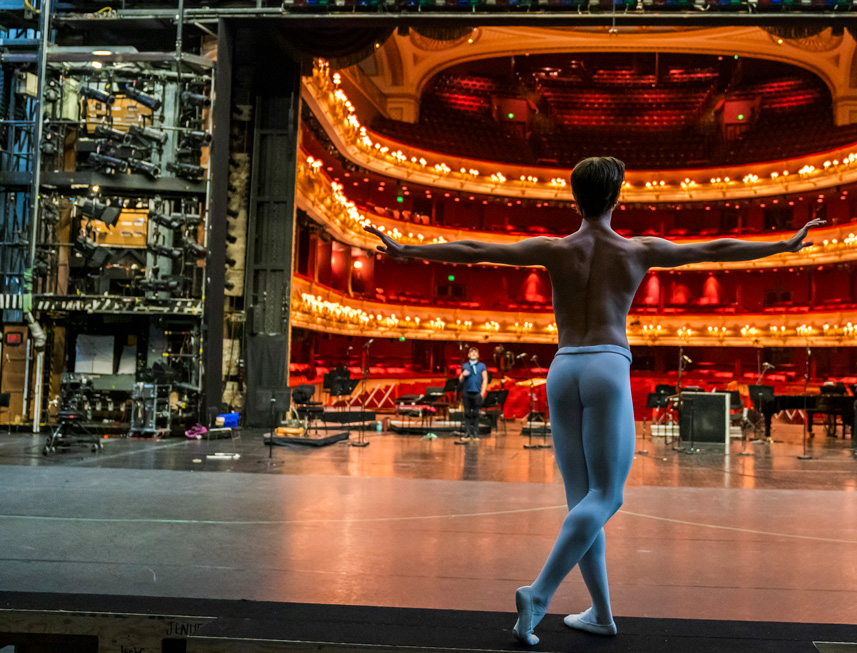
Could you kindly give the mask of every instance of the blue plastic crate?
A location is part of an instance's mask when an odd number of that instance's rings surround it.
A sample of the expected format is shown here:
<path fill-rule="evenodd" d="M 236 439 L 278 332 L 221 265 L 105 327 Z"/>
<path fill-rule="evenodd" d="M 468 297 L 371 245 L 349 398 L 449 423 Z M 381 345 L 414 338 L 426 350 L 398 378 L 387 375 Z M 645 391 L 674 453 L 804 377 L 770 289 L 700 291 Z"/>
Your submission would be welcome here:
<path fill-rule="evenodd" d="M 239 420 L 239 413 L 228 413 L 226 414 L 222 414 L 217 416 L 215 423 L 219 425 L 219 421 L 222 417 L 223 421 L 222 427 L 237 427 Z"/>

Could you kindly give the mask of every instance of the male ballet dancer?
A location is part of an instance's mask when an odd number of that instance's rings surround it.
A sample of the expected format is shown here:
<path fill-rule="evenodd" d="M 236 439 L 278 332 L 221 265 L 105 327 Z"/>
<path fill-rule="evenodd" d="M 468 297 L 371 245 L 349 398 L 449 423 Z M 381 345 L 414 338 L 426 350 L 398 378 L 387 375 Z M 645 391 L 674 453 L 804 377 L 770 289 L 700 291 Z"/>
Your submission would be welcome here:
<path fill-rule="evenodd" d="M 617 631 L 612 617 L 606 569 L 604 525 L 622 505 L 624 485 L 634 456 L 635 430 L 629 375 L 631 359 L 625 323 L 636 290 L 650 268 L 669 268 L 693 263 L 753 260 L 784 252 L 796 252 L 812 243 L 803 241 L 810 229 L 825 223 L 814 218 L 787 241 L 751 242 L 734 239 L 720 239 L 679 245 L 657 237 L 624 238 L 611 229 L 611 220 L 624 179 L 624 163 L 612 157 L 594 157 L 578 162 L 571 175 L 571 188 L 583 223 L 575 233 L 565 237 L 534 237 L 509 245 L 466 240 L 418 246 L 402 245 L 371 226 L 364 228 L 384 241 L 376 249 L 394 258 L 411 258 L 452 263 L 483 263 L 545 267 L 553 285 L 553 303 L 560 347 L 549 369 L 547 388 L 555 455 L 564 483 L 569 510 L 548 559 L 533 584 L 516 590 L 517 621 L 513 631 L 519 641 L 533 646 L 539 641 L 532 631 L 543 617 L 558 586 L 574 566 L 578 565 L 593 602 L 585 612 L 565 617 L 567 626 L 597 634 L 614 635 Z"/>

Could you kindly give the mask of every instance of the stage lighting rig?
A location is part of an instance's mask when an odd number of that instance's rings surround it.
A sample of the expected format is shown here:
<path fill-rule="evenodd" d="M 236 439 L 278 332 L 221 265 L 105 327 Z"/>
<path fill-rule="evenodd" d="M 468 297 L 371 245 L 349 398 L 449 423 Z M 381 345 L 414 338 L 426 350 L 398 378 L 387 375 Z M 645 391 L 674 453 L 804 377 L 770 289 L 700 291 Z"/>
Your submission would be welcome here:
<path fill-rule="evenodd" d="M 205 170 L 201 166 L 184 163 L 167 163 L 167 170 L 174 173 L 177 177 L 181 177 L 189 180 L 196 181 L 200 179 L 205 174 Z"/>
<path fill-rule="evenodd" d="M 94 164 L 94 167 L 107 173 L 120 172 L 126 172 L 128 169 L 128 164 L 125 160 L 110 156 L 98 153 L 90 153 L 88 159 L 90 163 Z"/>
<path fill-rule="evenodd" d="M 145 279 L 139 281 L 137 284 L 140 290 L 157 292 L 164 291 L 174 293 L 181 292 L 183 284 L 180 279 Z"/>
<path fill-rule="evenodd" d="M 201 216 L 178 213 L 174 213 L 169 215 L 152 210 L 148 212 L 148 219 L 157 224 L 170 229 L 177 229 L 186 226 L 198 225 L 202 220 Z"/>
<path fill-rule="evenodd" d="M 206 95 L 191 92 L 186 90 L 181 92 L 180 97 L 182 104 L 184 104 L 199 107 L 208 107 L 212 104 L 210 98 Z"/>
<path fill-rule="evenodd" d="M 112 205 L 108 205 L 93 199 L 87 199 L 77 206 L 82 216 L 90 220 L 100 221 L 109 227 L 114 226 L 118 220 L 122 210 L 122 204 Z"/>
<path fill-rule="evenodd" d="M 56 102 L 60 97 L 60 84 L 55 80 L 50 80 L 47 85 L 44 91 L 44 97 L 46 102 Z"/>
<path fill-rule="evenodd" d="M 202 246 L 194 242 L 184 238 L 182 245 L 185 249 L 192 253 L 198 258 L 207 258 L 209 255 L 209 250 Z"/>
<path fill-rule="evenodd" d="M 161 174 L 161 167 L 151 162 L 140 159 L 129 158 L 127 161 L 129 167 L 131 171 L 144 174 L 153 179 L 158 178 Z"/>
<path fill-rule="evenodd" d="M 211 143 L 212 137 L 211 133 L 206 131 L 191 130 L 189 131 L 183 132 L 181 139 L 181 147 L 194 147 L 199 148 L 207 146 Z"/>
<path fill-rule="evenodd" d="M 168 134 L 164 131 L 149 127 L 140 127 L 133 124 L 125 136 L 123 144 L 131 146 L 135 139 L 139 142 L 146 144 L 150 146 L 154 144 L 161 145 L 165 144 L 168 138 Z"/>
<path fill-rule="evenodd" d="M 182 255 L 182 251 L 178 249 L 159 245 L 147 244 L 147 250 L 155 255 L 162 256 L 173 259 L 179 259 Z"/>
<path fill-rule="evenodd" d="M 102 125 L 98 125 L 95 127 L 94 134 L 95 138 L 100 139 L 104 139 L 119 144 L 123 144 L 127 136 L 124 132 Z"/>
<path fill-rule="evenodd" d="M 127 84 L 123 84 L 123 91 L 126 96 L 138 103 L 156 112 L 162 105 L 161 100 L 138 89 L 134 86 L 126 83 Z"/>
<path fill-rule="evenodd" d="M 60 150 L 59 143 L 61 139 L 60 133 L 48 130 L 44 130 L 42 137 L 42 141 L 40 147 L 41 152 L 46 155 L 54 155 Z"/>
<path fill-rule="evenodd" d="M 112 106 L 115 101 L 115 96 L 111 93 L 88 87 L 81 87 L 79 92 L 82 97 L 100 102 L 108 106 Z"/>

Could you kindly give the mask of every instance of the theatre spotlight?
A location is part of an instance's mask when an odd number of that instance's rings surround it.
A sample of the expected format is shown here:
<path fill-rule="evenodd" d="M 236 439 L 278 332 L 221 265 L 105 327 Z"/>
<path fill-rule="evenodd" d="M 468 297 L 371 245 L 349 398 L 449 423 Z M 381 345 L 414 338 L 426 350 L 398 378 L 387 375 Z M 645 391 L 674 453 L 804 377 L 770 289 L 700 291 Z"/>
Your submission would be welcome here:
<path fill-rule="evenodd" d="M 200 166 L 184 163 L 167 163 L 167 170 L 174 173 L 178 177 L 180 177 L 195 181 L 204 175 L 205 170 Z"/>
<path fill-rule="evenodd" d="M 106 139 L 118 143 L 124 143 L 127 136 L 124 132 L 102 125 L 96 125 L 94 132 L 95 137 L 99 139 Z"/>
<path fill-rule="evenodd" d="M 40 149 L 43 154 L 50 155 L 56 154 L 59 150 L 59 144 L 60 136 L 58 133 L 46 130 L 42 136 L 42 141 L 40 145 Z"/>
<path fill-rule="evenodd" d="M 167 132 L 150 127 L 141 127 L 134 125 L 129 127 L 128 135 L 126 133 L 124 144 L 129 145 L 135 139 L 149 144 L 154 143 L 162 145 L 167 142 L 168 136 Z"/>
<path fill-rule="evenodd" d="M 182 244 L 184 248 L 192 253 L 199 258 L 205 258 L 209 256 L 209 251 L 204 247 L 200 245 L 189 240 L 185 239 Z"/>
<path fill-rule="evenodd" d="M 157 164 L 139 159 L 128 159 L 127 162 L 130 169 L 134 172 L 138 172 L 144 174 L 153 179 L 159 177 L 161 173 L 161 169 Z"/>
<path fill-rule="evenodd" d="M 123 85 L 124 94 L 131 99 L 140 104 L 156 112 L 160 108 L 162 104 L 161 100 L 153 96 L 143 92 L 128 83 Z"/>
<path fill-rule="evenodd" d="M 201 216 L 176 213 L 169 215 L 151 210 L 148 213 L 148 219 L 162 226 L 172 229 L 177 229 L 184 226 L 194 225 L 198 225 L 202 220 Z"/>
<path fill-rule="evenodd" d="M 88 159 L 96 168 L 105 172 L 126 172 L 128 168 L 128 163 L 124 160 L 118 158 L 97 153 L 90 153 Z"/>
<path fill-rule="evenodd" d="M 87 267 L 94 268 L 100 268 L 104 266 L 111 257 L 111 251 L 106 247 L 101 247 L 86 237 L 80 236 L 75 240 L 74 249 L 84 258 Z"/>
<path fill-rule="evenodd" d="M 115 206 L 106 204 L 90 199 L 86 199 L 79 207 L 80 213 L 89 220 L 99 221 L 110 227 L 114 226 L 118 220 L 122 210 L 121 204 Z"/>
<path fill-rule="evenodd" d="M 138 286 L 141 290 L 148 291 L 168 291 L 173 292 L 181 290 L 181 281 L 176 279 L 149 279 L 139 281 Z"/>
<path fill-rule="evenodd" d="M 237 261 L 227 255 L 225 258 L 225 263 L 228 267 L 233 268 L 237 265 Z"/>
<path fill-rule="evenodd" d="M 48 82 L 47 87 L 44 92 L 44 97 L 47 102 L 56 102 L 60 97 L 60 86 L 56 80 L 52 80 Z"/>
<path fill-rule="evenodd" d="M 188 104 L 193 106 L 204 107 L 210 106 L 211 102 L 210 98 L 206 95 L 195 93 L 188 91 L 182 91 L 180 97 L 182 104 Z"/>
<path fill-rule="evenodd" d="M 211 132 L 193 130 L 182 133 L 182 146 L 191 146 L 200 147 L 210 145 L 212 138 Z"/>
<path fill-rule="evenodd" d="M 110 93 L 87 87 L 80 87 L 80 95 L 85 98 L 94 100 L 110 106 L 114 104 L 115 100 L 115 96 Z"/>
<path fill-rule="evenodd" d="M 231 291 L 235 289 L 235 285 L 231 282 L 229 281 L 225 281 L 224 284 L 224 288 L 229 291 Z"/>
<path fill-rule="evenodd" d="M 173 259 L 179 259 L 182 255 L 182 251 L 178 249 L 159 245 L 147 244 L 147 250 L 152 253 L 161 256 L 167 257 Z"/>
<path fill-rule="evenodd" d="M 225 237 L 227 242 L 231 244 L 233 244 L 237 243 L 238 239 L 236 236 L 227 230 L 226 233 Z"/>
<path fill-rule="evenodd" d="M 183 226 L 184 222 L 179 218 L 150 210 L 148 213 L 148 219 L 153 222 L 169 229 L 177 229 Z"/>

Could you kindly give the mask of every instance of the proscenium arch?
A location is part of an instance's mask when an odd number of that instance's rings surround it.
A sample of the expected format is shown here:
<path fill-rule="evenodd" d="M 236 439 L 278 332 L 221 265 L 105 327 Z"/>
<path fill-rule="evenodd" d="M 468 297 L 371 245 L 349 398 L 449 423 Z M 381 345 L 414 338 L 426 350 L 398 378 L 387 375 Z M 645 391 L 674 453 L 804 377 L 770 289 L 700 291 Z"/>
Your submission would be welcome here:
<path fill-rule="evenodd" d="M 760 27 L 738 27 L 708 28 L 621 28 L 617 35 L 609 35 L 604 28 L 586 28 L 478 27 L 471 43 L 461 43 L 449 48 L 427 51 L 418 47 L 410 37 L 395 33 L 380 50 L 396 48 L 395 57 L 402 67 L 402 85 L 392 85 L 389 70 L 376 82 L 383 92 L 401 98 L 407 96 L 417 105 L 425 87 L 437 74 L 450 67 L 466 62 L 522 54 L 546 54 L 596 52 L 637 52 L 723 55 L 772 60 L 807 70 L 823 81 L 831 94 L 835 122 L 842 125 L 857 120 L 857 103 L 852 84 L 852 66 L 856 66 L 857 44 L 848 31 L 828 38 L 827 45 L 785 40 L 780 44 L 776 38 Z M 850 108 L 840 107 L 840 103 L 854 103 Z"/>

